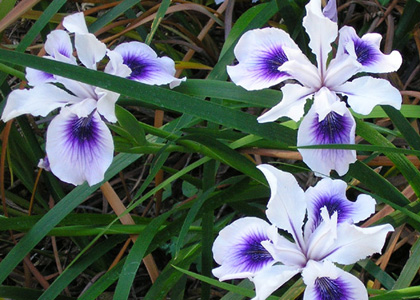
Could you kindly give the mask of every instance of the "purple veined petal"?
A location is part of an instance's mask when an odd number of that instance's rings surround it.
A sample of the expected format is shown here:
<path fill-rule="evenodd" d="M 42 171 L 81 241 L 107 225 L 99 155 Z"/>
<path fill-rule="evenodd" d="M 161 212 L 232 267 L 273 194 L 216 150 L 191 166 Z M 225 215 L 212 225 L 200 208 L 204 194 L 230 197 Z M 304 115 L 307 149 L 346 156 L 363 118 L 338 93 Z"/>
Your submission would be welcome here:
<path fill-rule="evenodd" d="M 307 13 L 303 20 L 303 25 L 310 39 L 309 45 L 313 53 L 316 54 L 318 70 L 319 68 L 322 79 L 326 70 L 326 64 L 329 52 L 332 50 L 331 44 L 336 39 L 338 31 L 337 24 L 324 16 L 321 10 L 321 0 L 311 0 L 306 6 L 306 11 Z"/>
<path fill-rule="evenodd" d="M 248 90 L 257 90 L 270 87 L 290 78 L 289 74 L 278 70 L 280 66 L 289 59 L 282 48 L 286 47 L 301 51 L 288 34 L 282 30 L 275 28 L 264 28 L 251 30 L 245 33 L 239 40 L 235 47 L 234 52 L 239 64 L 227 67 L 227 71 L 232 81 L 236 84 Z"/>
<path fill-rule="evenodd" d="M 63 20 L 63 25 L 68 31 L 72 33 L 87 34 L 88 32 L 83 12 L 79 12 L 71 15 L 66 16 Z"/>
<path fill-rule="evenodd" d="M 276 121 L 278 118 L 286 116 L 297 122 L 303 116 L 304 112 L 304 107 L 307 99 L 311 97 L 313 93 L 313 89 L 298 85 L 299 84 L 286 84 L 282 89 L 283 97 L 279 104 L 276 105 L 257 119 L 259 123 L 263 123 Z"/>
<path fill-rule="evenodd" d="M 347 223 L 341 223 L 337 230 L 337 238 L 333 246 L 327 254 L 321 259 L 326 259 L 341 264 L 352 264 L 375 253 L 380 253 L 386 240 L 387 233 L 394 231 L 394 228 L 389 224 L 388 224 L 365 228 L 361 228 L 355 225 Z"/>
<path fill-rule="evenodd" d="M 298 147 L 302 146 L 332 144 L 354 144 L 355 136 L 355 121 L 343 102 L 336 100 L 329 104 L 319 96 L 323 93 L 319 93 L 315 98 L 314 104 L 302 121 L 298 130 L 297 145 Z M 310 149 L 298 148 L 305 162 L 318 176 L 327 175 L 334 169 L 341 176 L 347 173 L 350 164 L 356 161 L 356 150 L 332 149 Z"/>
<path fill-rule="evenodd" d="M 337 217 L 338 215 L 336 211 L 330 216 L 328 211 L 326 207 L 322 207 L 320 214 L 322 220 L 315 230 L 305 237 L 307 248 L 306 255 L 307 259 L 310 259 L 318 261 L 324 259 L 332 250 L 335 244 L 337 237 Z"/>
<path fill-rule="evenodd" d="M 271 195 L 267 207 L 266 215 L 271 223 L 277 227 L 290 233 L 294 239 L 299 248 L 303 251 L 305 247 L 303 243 L 302 227 L 306 212 L 306 205 L 304 193 L 293 176 L 292 174 L 284 172 L 270 165 L 263 164 L 256 167 L 261 171 L 262 171 L 268 182 L 271 190 Z"/>
<path fill-rule="evenodd" d="M 114 123 L 118 120 L 117 119 L 115 113 L 115 104 L 119 98 L 120 94 L 104 89 L 100 88 L 96 88 L 95 91 L 98 96 L 97 105 L 97 109 L 98 113 L 102 116 L 108 121 Z"/>
<path fill-rule="evenodd" d="M 304 267 L 306 263 L 306 258 L 305 256 L 296 244 L 290 241 L 278 233 L 278 229 L 272 225 L 268 231 L 268 236 L 269 240 L 261 242 L 265 249 L 268 251 L 275 261 L 279 262 L 285 265 L 300 267 Z"/>
<path fill-rule="evenodd" d="M 328 87 L 330 90 L 334 90 L 336 86 L 338 86 L 344 83 L 357 73 L 361 71 L 362 66 L 355 58 L 348 55 L 344 55 L 337 58 L 333 59 L 330 63 L 327 69 L 326 74 L 324 81 L 324 86 Z"/>
<path fill-rule="evenodd" d="M 77 56 L 84 66 L 90 69 L 96 70 L 96 63 L 103 59 L 105 55 L 107 50 L 106 45 L 97 39 L 96 36 L 90 33 L 85 34 L 75 33 L 75 47 L 77 51 Z"/>
<path fill-rule="evenodd" d="M 387 55 L 382 53 L 379 48 L 382 37 L 380 34 L 374 33 L 369 33 L 359 38 L 353 27 L 345 26 L 340 30 L 339 46 L 337 52 L 337 57 L 339 57 L 346 53 L 354 57 L 363 67 L 362 71 L 373 73 L 384 73 L 397 71 L 402 63 L 402 59 L 401 55 L 398 51 L 394 51 Z"/>
<path fill-rule="evenodd" d="M 302 273 L 303 279 L 307 287 L 304 293 L 303 300 L 338 300 L 336 299 L 345 300 L 368 300 L 368 294 L 366 288 L 360 280 L 351 274 L 338 268 L 332 263 L 328 261 L 322 262 L 318 262 L 310 260 Z"/>
<path fill-rule="evenodd" d="M 51 121 L 47 131 L 46 151 L 52 172 L 62 181 L 76 185 L 79 185 L 86 181 L 91 185 L 101 182 L 104 178 L 104 174 L 112 162 L 114 149 L 112 136 L 108 128 L 96 112 L 85 118 L 79 118 L 66 107 Z"/>
<path fill-rule="evenodd" d="M 334 88 L 336 92 L 347 95 L 348 99 L 347 98 L 348 103 L 355 112 L 364 115 L 369 114 L 376 105 L 390 105 L 397 109 L 401 109 L 402 99 L 400 92 L 386 80 L 382 79 L 373 78 L 369 76 L 366 76 L 357 78 L 350 82 L 347 82 Z"/>
<path fill-rule="evenodd" d="M 76 60 L 73 54 L 73 47 L 68 33 L 63 30 L 54 30 L 49 34 L 47 35 L 47 39 L 45 43 L 45 49 L 48 54 L 56 60 L 61 61 L 68 63 L 76 64 Z"/>
<path fill-rule="evenodd" d="M 275 265 L 264 270 L 251 279 L 255 285 L 256 295 L 252 300 L 264 300 L 270 296 L 274 292 L 295 275 L 301 271 L 300 267 L 292 266 L 279 265 Z"/>
<path fill-rule="evenodd" d="M 328 0 L 328 2 L 326 6 L 324 7 L 323 12 L 324 16 L 328 18 L 332 21 L 336 23 L 337 23 L 338 19 L 337 12 L 337 7 L 336 0 Z"/>
<path fill-rule="evenodd" d="M 174 78 L 175 72 L 175 64 L 173 60 L 168 57 L 157 57 L 157 55 L 151 47 L 143 43 L 137 42 L 127 42 L 119 45 L 113 50 L 121 55 L 123 59 L 123 63 L 129 67 L 132 71 L 128 79 L 129 79 L 152 85 L 159 85 L 168 84 L 179 79 Z"/>
<path fill-rule="evenodd" d="M 53 110 L 57 108 L 62 107 L 68 104 L 77 103 L 80 99 L 51 84 L 44 84 L 38 85 L 31 89 L 15 90 L 10 93 L 2 115 L 2 120 L 5 122 L 11 119 L 24 114 L 31 114 L 35 116 L 41 116 L 45 117 L 47 115 Z"/>
<path fill-rule="evenodd" d="M 315 230 L 322 220 L 320 212 L 322 207 L 326 207 L 330 216 L 335 212 L 337 212 L 338 218 L 338 225 L 344 222 L 351 223 L 355 223 L 365 219 L 375 212 L 375 207 L 376 201 L 371 197 L 367 195 L 360 195 L 356 202 L 349 201 L 346 196 L 347 183 L 341 180 L 333 180 L 329 178 L 324 178 L 314 187 L 308 188 L 305 192 L 308 214 L 308 220 L 305 226 L 305 236 L 306 236 Z"/>
<path fill-rule="evenodd" d="M 247 217 L 237 220 L 220 231 L 218 236 L 215 241 L 212 248 L 214 260 L 221 266 L 212 270 L 214 275 L 221 281 L 225 280 L 251 277 L 274 263 L 273 259 L 267 250 L 262 246 L 261 241 L 268 240 L 267 231 L 271 225 L 260 219 L 253 217 Z"/>

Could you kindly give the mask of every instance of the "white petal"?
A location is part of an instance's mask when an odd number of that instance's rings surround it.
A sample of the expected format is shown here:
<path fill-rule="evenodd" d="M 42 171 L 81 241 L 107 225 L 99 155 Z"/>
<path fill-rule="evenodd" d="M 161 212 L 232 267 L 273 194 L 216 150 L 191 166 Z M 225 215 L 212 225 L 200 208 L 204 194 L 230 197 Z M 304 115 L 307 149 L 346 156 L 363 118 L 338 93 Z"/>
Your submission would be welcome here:
<path fill-rule="evenodd" d="M 176 71 L 174 61 L 168 57 L 163 57 L 159 58 L 152 48 L 143 43 L 137 42 L 122 43 L 113 50 L 123 57 L 123 63 L 129 67 L 132 71 L 128 79 L 135 80 L 146 84 L 155 85 L 159 85 L 168 84 L 173 82 L 180 83 L 179 79 L 174 77 Z"/>
<path fill-rule="evenodd" d="M 332 48 L 331 43 L 336 39 L 338 31 L 337 24 L 324 16 L 321 10 L 321 0 L 311 0 L 306 6 L 306 10 L 307 14 L 303 20 L 303 25 L 306 31 L 310 38 L 309 45 L 313 52 L 316 56 L 317 60 L 318 68 L 321 72 L 321 77 L 325 74 L 326 64 L 328 57 L 328 55 Z"/>
<path fill-rule="evenodd" d="M 104 70 L 105 72 L 106 73 L 118 76 L 125 78 L 131 74 L 131 70 L 128 66 L 123 63 L 123 59 L 120 53 L 113 51 L 107 50 L 107 55 L 110 59 Z"/>
<path fill-rule="evenodd" d="M 337 211 L 330 216 L 328 211 L 325 207 L 321 207 L 321 216 L 322 220 L 318 227 L 308 236 L 304 236 L 307 241 L 307 246 L 308 246 L 306 255 L 308 259 L 312 259 L 318 261 L 324 259 L 330 252 L 337 238 Z"/>
<path fill-rule="evenodd" d="M 115 104 L 119 98 L 120 94 L 100 88 L 96 88 L 95 91 L 98 96 L 97 101 L 97 107 L 98 113 L 104 117 L 108 121 L 113 123 L 117 121 L 117 119 L 115 113 Z"/>
<path fill-rule="evenodd" d="M 88 98 L 96 99 L 95 87 L 75 80 L 69 79 L 64 77 L 56 76 L 56 81 L 64 85 L 67 90 L 68 90 L 82 100 Z"/>
<path fill-rule="evenodd" d="M 302 231 L 303 222 L 306 212 L 306 205 L 304 193 L 293 176 L 292 174 L 284 172 L 270 165 L 264 164 L 256 167 L 262 171 L 266 178 L 271 190 L 271 196 L 267 206 L 266 214 L 271 223 L 280 229 L 288 231 L 294 237 L 295 241 L 302 250 L 304 249 Z"/>
<path fill-rule="evenodd" d="M 310 187 L 305 191 L 308 213 L 308 220 L 305 226 L 305 236 L 311 233 L 322 221 L 320 213 L 322 207 L 326 207 L 330 216 L 336 211 L 338 215 L 338 223 L 348 222 L 349 223 L 356 223 L 369 217 L 375 210 L 375 200 L 371 197 L 367 195 L 359 195 L 358 200 L 355 202 L 349 201 L 346 196 L 347 183 L 341 180 L 333 180 L 329 178 L 324 178 L 314 187 Z"/>
<path fill-rule="evenodd" d="M 90 186 L 100 182 L 104 179 L 104 174 L 112 162 L 114 149 L 112 136 L 109 130 L 98 114 L 94 113 L 89 121 L 85 118 L 80 119 L 66 107 L 61 110 L 60 114 L 55 117 L 50 124 L 47 133 L 46 150 L 52 172 L 61 180 L 76 185 L 82 184 L 86 180 Z"/>
<path fill-rule="evenodd" d="M 281 117 L 287 116 L 288 117 L 295 121 L 299 121 L 304 113 L 304 107 L 307 100 L 313 93 L 313 89 L 301 86 L 298 84 L 287 84 L 282 88 L 282 92 L 283 96 L 279 104 L 276 105 L 271 109 L 262 115 L 257 119 L 259 123 L 273 122 L 274 121 Z"/>
<path fill-rule="evenodd" d="M 336 58 L 331 61 L 328 67 L 324 82 L 324 85 L 330 89 L 330 90 L 334 90 L 335 87 L 344 83 L 354 75 L 359 72 L 362 68 L 361 64 L 353 57 L 348 55 L 344 55 L 339 58 Z"/>
<path fill-rule="evenodd" d="M 345 26 L 340 29 L 339 49 L 338 47 L 337 57 L 339 57 L 345 53 L 349 54 L 358 60 L 363 65 L 362 72 L 380 73 L 393 72 L 398 70 L 402 63 L 402 59 L 401 55 L 397 50 L 388 55 L 383 54 L 379 49 L 382 36 L 376 33 L 369 33 L 359 38 L 353 27 Z"/>
<path fill-rule="evenodd" d="M 280 262 L 285 265 L 297 266 L 304 267 L 306 263 L 306 258 L 305 256 L 296 244 L 291 242 L 287 239 L 279 234 L 277 228 L 273 225 L 268 231 L 268 237 L 271 241 L 262 241 L 261 243 L 264 247 L 271 255 L 275 261 Z"/>
<path fill-rule="evenodd" d="M 51 84 L 42 84 L 34 87 L 34 88 L 27 90 L 15 90 L 10 93 L 2 115 L 2 120 L 6 122 L 7 121 L 23 114 L 31 114 L 35 116 L 46 116 L 54 109 L 65 106 L 67 104 L 75 103 L 79 101 L 79 98 L 73 96 L 61 89 Z"/>
<path fill-rule="evenodd" d="M 59 61 L 61 61 L 69 63 L 76 64 L 76 60 L 73 54 L 73 47 L 68 33 L 63 30 L 53 30 L 48 36 L 47 34 L 47 39 L 45 43 L 45 49 L 48 54 L 52 57 Z"/>
<path fill-rule="evenodd" d="M 290 49 L 284 46 L 284 50 L 289 60 L 279 67 L 279 71 L 282 71 L 288 73 L 294 79 L 300 82 L 304 86 L 316 90 L 320 89 L 322 85 L 322 81 L 320 72 L 300 50 Z"/>
<path fill-rule="evenodd" d="M 300 268 L 293 266 L 276 265 L 266 269 L 258 274 L 253 278 L 251 278 L 255 285 L 256 293 L 256 297 L 251 300 L 264 300 L 267 298 L 275 291 L 279 288 L 286 282 L 295 275 L 300 272 Z"/>
<path fill-rule="evenodd" d="M 326 101 L 322 101 L 323 97 L 323 93 L 319 93 L 315 98 L 314 104 L 302 121 L 298 130 L 297 146 L 321 145 L 326 144 L 354 144 L 355 138 L 355 121 L 343 102 L 338 101 L 334 101 L 330 104 Z M 347 173 L 350 164 L 356 161 L 356 150 L 332 149 L 310 149 L 298 148 L 303 158 L 303 160 L 318 176 L 329 175 L 331 170 L 336 170 L 340 176 Z"/>
<path fill-rule="evenodd" d="M 234 83 L 243 87 L 248 90 L 257 90 L 269 87 L 277 84 L 291 77 L 287 73 L 277 70 L 281 65 L 289 59 L 282 48 L 287 47 L 300 51 L 298 47 L 288 34 L 282 30 L 275 28 L 264 28 L 251 30 L 245 33 L 240 39 L 235 47 L 234 52 L 239 64 L 235 66 L 228 66 L 227 71 L 231 79 Z"/>
<path fill-rule="evenodd" d="M 63 25 L 69 32 L 74 33 L 87 34 L 88 32 L 83 12 L 79 12 L 65 17 L 63 20 Z"/>
<path fill-rule="evenodd" d="M 343 223 L 339 225 L 337 233 L 337 238 L 331 251 L 324 258 L 340 264 L 351 264 L 356 262 L 361 259 L 363 259 L 372 254 L 381 252 L 383 246 L 385 242 L 388 233 L 394 230 L 392 226 L 388 224 L 365 228 L 361 228 L 347 223 Z"/>
<path fill-rule="evenodd" d="M 77 103 L 72 105 L 67 108 L 71 113 L 76 115 L 79 118 L 84 118 L 89 116 L 96 108 L 97 101 L 93 99 L 87 98 Z"/>
<path fill-rule="evenodd" d="M 267 250 L 266 251 L 260 242 L 268 239 L 267 232 L 271 225 L 260 219 L 253 217 L 247 217 L 239 219 L 222 229 L 215 241 L 212 248 L 214 259 L 221 266 L 217 268 L 213 269 L 213 274 L 222 281 L 232 279 L 252 277 L 266 268 L 268 268 L 275 262 Z"/>
<path fill-rule="evenodd" d="M 368 298 L 367 290 L 361 281 L 353 275 L 338 268 L 328 261 L 322 263 L 316 262 L 312 260 L 308 262 L 307 267 L 303 270 L 302 274 L 304 281 L 307 286 L 303 299 L 308 300 L 336 299 L 345 300 L 367 300 Z"/>
<path fill-rule="evenodd" d="M 364 115 L 369 114 L 376 105 L 390 105 L 397 109 L 401 109 L 402 98 L 399 91 L 386 80 L 373 78 L 369 76 L 357 78 L 350 82 L 347 82 L 335 88 L 336 92 L 344 94 L 348 96 L 348 103 L 355 112 Z"/>
<path fill-rule="evenodd" d="M 96 63 L 100 61 L 105 55 L 107 50 L 106 45 L 98 40 L 94 35 L 89 33 L 87 34 L 81 34 L 75 33 L 75 46 L 79 60 L 81 61 L 83 65 L 90 69 L 96 70 Z"/>
<path fill-rule="evenodd" d="M 187 79 L 187 77 L 182 77 L 184 78 L 175 78 L 172 82 L 171 81 L 169 85 L 170 89 L 172 89 L 179 86 L 181 83 L 186 81 Z"/>

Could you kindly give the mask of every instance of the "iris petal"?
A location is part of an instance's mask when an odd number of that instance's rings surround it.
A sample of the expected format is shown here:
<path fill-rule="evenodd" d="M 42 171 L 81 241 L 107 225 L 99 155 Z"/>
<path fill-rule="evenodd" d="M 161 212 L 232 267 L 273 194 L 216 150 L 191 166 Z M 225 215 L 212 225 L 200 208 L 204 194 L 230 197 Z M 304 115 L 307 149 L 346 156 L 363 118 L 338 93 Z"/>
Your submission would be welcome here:
<path fill-rule="evenodd" d="M 334 300 L 338 299 L 343 300 L 368 300 L 368 295 L 366 289 L 361 281 L 354 276 L 338 268 L 328 261 L 321 263 L 310 260 L 302 273 L 304 281 L 307 286 L 303 299 L 306 300 Z"/>
<path fill-rule="evenodd" d="M 240 39 L 235 47 L 234 52 L 239 64 L 235 66 L 228 66 L 227 70 L 230 77 L 234 83 L 243 87 L 248 90 L 257 90 L 269 87 L 277 84 L 289 78 L 289 74 L 278 70 L 279 67 L 289 59 L 282 48 L 287 47 L 300 51 L 298 47 L 286 32 L 276 28 L 265 28 L 263 29 L 257 29 L 246 32 Z"/>
<path fill-rule="evenodd" d="M 266 214 L 271 223 L 277 227 L 287 231 L 292 235 L 296 243 L 302 251 L 304 249 L 302 231 L 302 227 L 306 212 L 306 204 L 303 191 L 292 174 L 281 171 L 270 165 L 263 164 L 258 166 L 265 176 L 270 187 L 271 191 L 270 199 L 267 205 L 267 209 Z"/>
<path fill-rule="evenodd" d="M 345 108 L 345 103 L 336 101 L 333 106 L 330 106 L 329 111 L 325 116 L 325 118 L 320 120 L 320 113 L 318 113 L 318 105 L 313 105 L 303 120 L 299 127 L 297 145 L 301 146 L 331 144 L 354 144 L 355 128 L 355 122 L 349 111 Z M 313 171 L 319 174 L 328 175 L 331 170 L 336 170 L 339 175 L 343 175 L 348 172 L 349 164 L 356 161 L 356 151 L 352 150 L 336 149 L 309 149 L 299 148 L 299 152 L 302 154 L 303 160 Z M 321 109 L 325 110 L 326 106 Z M 344 108 L 344 113 L 341 112 Z"/>
<path fill-rule="evenodd" d="M 47 132 L 47 137 L 46 150 L 52 171 L 60 180 L 77 185 L 81 184 L 86 180 L 91 186 L 103 180 L 105 171 L 111 163 L 113 158 L 113 142 L 111 134 L 109 130 L 98 114 L 95 112 L 88 117 L 83 118 L 79 118 L 74 114 L 68 108 L 64 107 L 58 115 L 51 122 Z"/>
<path fill-rule="evenodd" d="M 244 278 L 253 276 L 264 268 L 273 264 L 274 260 L 268 251 L 262 246 L 261 241 L 268 240 L 267 231 L 270 227 L 269 223 L 257 218 L 250 217 L 240 219 L 234 222 L 220 231 L 219 235 L 215 241 L 212 249 L 215 261 L 222 266 L 212 270 L 213 274 L 221 280 L 226 280 L 236 278 Z"/>
<path fill-rule="evenodd" d="M 363 220 L 370 216 L 375 210 L 375 200 L 371 197 L 367 195 L 360 195 L 356 202 L 349 201 L 346 196 L 347 185 L 344 181 L 338 180 L 333 180 L 329 178 L 324 178 L 314 187 L 308 188 L 305 193 L 308 210 L 308 220 L 305 226 L 305 236 L 309 235 L 320 224 L 322 220 L 320 212 L 322 207 L 326 207 L 330 216 L 336 211 L 338 215 L 338 225 L 344 222 L 353 223 Z"/>
<path fill-rule="evenodd" d="M 339 46 L 337 52 L 337 57 L 341 57 L 345 53 L 346 53 L 354 57 L 363 67 L 362 71 L 374 73 L 380 73 L 393 72 L 398 70 L 402 63 L 402 59 L 401 55 L 398 51 L 394 51 L 387 55 L 382 53 L 379 48 L 382 37 L 376 33 L 369 33 L 359 38 L 353 27 L 345 26 L 340 30 Z"/>
<path fill-rule="evenodd" d="M 369 114 L 376 105 L 390 105 L 397 109 L 401 109 L 402 98 L 399 91 L 386 80 L 382 79 L 373 78 L 368 76 L 357 78 L 350 82 L 347 82 L 334 88 L 336 92 L 347 95 L 348 99 L 347 98 L 348 103 L 355 112 L 364 115 Z"/>
<path fill-rule="evenodd" d="M 144 43 L 136 42 L 122 43 L 113 50 L 121 55 L 123 59 L 123 63 L 131 69 L 131 74 L 126 78 L 133 80 L 152 85 L 159 85 L 168 84 L 174 81 L 179 81 L 179 79 L 175 78 L 175 64 L 173 60 L 168 57 L 158 57 L 154 50 Z"/>

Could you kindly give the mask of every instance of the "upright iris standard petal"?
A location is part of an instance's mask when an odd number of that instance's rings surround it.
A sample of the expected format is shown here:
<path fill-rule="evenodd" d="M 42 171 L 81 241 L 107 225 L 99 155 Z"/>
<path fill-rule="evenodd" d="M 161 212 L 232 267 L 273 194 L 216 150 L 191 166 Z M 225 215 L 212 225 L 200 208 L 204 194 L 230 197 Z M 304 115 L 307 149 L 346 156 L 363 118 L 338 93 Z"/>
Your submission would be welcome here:
<path fill-rule="evenodd" d="M 267 232 L 271 225 L 260 219 L 252 217 L 248 217 L 237 220 L 220 231 L 219 235 L 215 241 L 212 249 L 215 261 L 222 266 L 212 270 L 213 274 L 222 281 L 230 279 L 251 277 L 265 268 L 273 264 L 274 260 L 268 251 L 261 244 L 262 241 L 268 240 Z"/>
<path fill-rule="evenodd" d="M 98 113 L 94 112 L 89 117 L 78 118 L 76 114 L 72 113 L 69 108 L 64 107 L 59 114 L 52 121 L 48 129 L 47 134 L 46 150 L 52 172 L 63 181 L 77 185 L 81 184 L 86 180 L 91 186 L 103 180 L 105 172 L 112 162 L 114 146 L 111 134 L 105 123 L 101 119 Z"/>
<path fill-rule="evenodd" d="M 298 184 L 295 178 L 290 174 L 277 169 L 275 167 L 268 165 L 259 165 L 258 167 L 264 174 L 269 184 L 271 191 L 270 199 L 267 205 L 267 209 L 266 214 L 271 223 L 278 227 L 289 232 L 293 237 L 297 245 L 303 250 L 303 244 L 302 227 L 306 212 L 306 205 L 303 191 Z"/>
<path fill-rule="evenodd" d="M 401 54 L 397 51 L 393 51 L 387 55 L 382 53 L 379 48 L 382 37 L 380 34 L 374 33 L 369 33 L 359 38 L 353 27 L 345 26 L 340 30 L 339 46 L 337 52 L 337 57 L 341 57 L 345 52 L 358 60 L 357 61 L 363 66 L 363 72 L 380 73 L 394 72 L 398 70 L 402 63 L 402 59 Z"/>
<path fill-rule="evenodd" d="M 368 300 L 368 295 L 366 289 L 360 280 L 354 276 L 336 267 L 330 262 L 326 261 L 322 263 L 310 260 L 302 273 L 303 278 L 306 285 L 306 288 L 303 299 L 306 300 Z"/>
<path fill-rule="evenodd" d="M 73 64 L 76 64 L 76 60 L 73 54 L 73 47 L 68 33 L 63 30 L 53 30 L 47 37 L 44 48 L 47 53 L 56 60 Z"/>
<path fill-rule="evenodd" d="M 10 93 L 5 107 L 2 114 L 2 120 L 5 122 L 11 119 L 24 114 L 31 114 L 35 116 L 45 116 L 55 109 L 66 105 L 66 104 L 79 102 L 78 98 L 51 84 L 46 83 L 44 84 L 38 85 L 31 89 L 15 90 Z"/>
<path fill-rule="evenodd" d="M 289 74 L 278 70 L 280 66 L 288 60 L 283 48 L 286 47 L 298 50 L 300 51 L 298 47 L 288 34 L 279 29 L 273 28 L 265 28 L 263 29 L 257 29 L 246 32 L 240 39 L 235 47 L 234 52 L 239 64 L 234 66 L 228 66 L 227 70 L 231 79 L 235 84 L 239 85 L 248 90 L 257 90 L 269 87 L 277 84 L 287 79 L 291 78 Z"/>
<path fill-rule="evenodd" d="M 63 26 L 70 32 L 75 34 L 75 47 L 77 51 L 78 56 L 83 65 L 90 69 L 96 70 L 96 63 L 103 59 L 105 55 L 107 50 L 106 45 L 98 40 L 93 34 L 89 33 L 86 24 L 83 13 L 77 13 L 68 16 L 63 19 Z"/>
<path fill-rule="evenodd" d="M 357 113 L 365 115 L 369 114 L 376 105 L 390 105 L 397 109 L 401 109 L 402 98 L 400 92 L 387 81 L 388 80 L 374 78 L 367 76 L 365 77 L 357 78 L 350 82 L 347 82 L 335 88 L 336 92 L 345 94 L 348 98 L 347 100 L 352 109 Z"/>
<path fill-rule="evenodd" d="M 297 146 L 323 145 L 326 144 L 354 144 L 355 128 L 355 122 L 353 118 L 343 102 L 336 100 L 330 99 L 337 97 L 325 89 L 320 91 L 315 97 L 315 102 L 303 120 L 298 130 L 298 135 Z M 299 151 L 302 155 L 304 162 L 315 172 L 321 175 L 328 175 L 331 170 L 336 170 L 339 175 L 344 175 L 348 170 L 349 164 L 356 161 L 356 153 L 354 150 L 334 149 L 309 149 L 299 148 Z"/>
<path fill-rule="evenodd" d="M 374 212 L 376 203 L 374 199 L 367 195 L 360 195 L 356 202 L 349 201 L 346 196 L 347 185 L 344 181 L 338 180 L 333 180 L 329 178 L 324 178 L 314 187 L 308 188 L 305 193 L 308 213 L 308 220 L 305 226 L 305 237 L 312 232 L 318 227 L 322 220 L 321 215 L 321 208 L 326 207 L 330 216 L 331 216 L 336 212 L 338 216 L 338 225 L 344 222 L 353 223 L 358 222 L 367 218 Z"/>
<path fill-rule="evenodd" d="M 332 21 L 336 23 L 337 23 L 338 19 L 337 12 L 337 7 L 336 0 L 328 0 L 328 2 L 326 6 L 324 8 L 322 12 L 323 12 L 324 16 L 328 18 Z"/>
<path fill-rule="evenodd" d="M 319 70 L 321 79 L 325 76 L 328 55 L 332 49 L 331 44 L 336 39 L 338 31 L 337 24 L 324 16 L 321 10 L 321 0 L 311 0 L 306 6 L 306 11 L 307 13 L 303 20 L 303 25 L 310 38 L 309 45 L 317 59 L 317 66 Z"/>
<path fill-rule="evenodd" d="M 123 62 L 126 65 L 131 69 L 131 74 L 126 78 L 133 80 L 152 85 L 160 85 L 174 83 L 176 84 L 171 86 L 173 87 L 180 84 L 181 80 L 174 77 L 175 73 L 175 64 L 173 60 L 168 57 L 158 57 L 154 50 L 146 44 L 138 42 L 130 42 L 118 45 L 113 51 L 117 52 L 122 56 Z"/>

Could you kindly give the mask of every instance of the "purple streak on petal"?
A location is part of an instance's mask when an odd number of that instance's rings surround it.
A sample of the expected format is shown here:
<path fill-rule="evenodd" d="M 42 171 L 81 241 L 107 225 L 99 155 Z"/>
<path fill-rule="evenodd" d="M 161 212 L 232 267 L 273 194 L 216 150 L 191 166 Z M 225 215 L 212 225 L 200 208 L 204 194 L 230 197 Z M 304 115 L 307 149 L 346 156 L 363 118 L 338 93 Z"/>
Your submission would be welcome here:
<path fill-rule="evenodd" d="M 132 71 L 131 75 L 127 79 L 136 80 L 147 79 L 150 75 L 154 73 L 159 72 L 159 67 L 152 63 L 150 59 L 146 59 L 133 55 L 126 55 L 128 56 L 123 56 L 123 63 L 127 65 Z"/>
<path fill-rule="evenodd" d="M 333 279 L 326 277 L 320 277 L 315 280 L 315 288 L 317 296 L 317 300 L 338 300 L 336 299 L 345 300 L 352 300 L 346 296 L 350 293 L 347 283 L 338 277 L 337 279 Z"/>
<path fill-rule="evenodd" d="M 317 118 L 313 119 L 316 121 L 313 124 L 314 133 L 315 133 L 317 137 L 316 142 L 319 144 L 346 144 L 350 143 L 350 138 L 349 134 L 351 130 L 352 124 L 348 118 L 339 114 L 335 112 L 330 112 L 322 121 L 318 122 Z"/>
<path fill-rule="evenodd" d="M 278 71 L 278 68 L 284 64 L 288 59 L 281 46 L 278 46 L 270 50 L 272 51 L 267 51 L 263 52 L 261 56 L 257 61 L 260 69 L 260 73 L 262 77 L 267 77 L 270 79 L 277 78 L 288 75 L 286 72 Z"/>
<path fill-rule="evenodd" d="M 313 227 L 313 231 L 320 224 L 322 220 L 321 215 L 321 208 L 326 207 L 328 211 L 330 218 L 336 211 L 338 215 L 337 224 L 341 223 L 348 219 L 353 212 L 353 208 L 347 199 L 343 199 L 337 194 L 327 194 L 325 195 L 318 195 L 314 200 L 314 211 L 315 215 L 313 216 L 314 222 Z"/>
<path fill-rule="evenodd" d="M 361 39 L 357 38 L 359 39 L 354 40 L 354 44 L 355 50 L 357 57 L 357 61 L 363 65 L 363 66 L 367 66 L 372 65 L 376 63 L 378 59 L 378 52 L 373 46 L 366 42 Z"/>
<path fill-rule="evenodd" d="M 67 140 L 73 150 L 74 159 L 78 159 L 81 157 L 86 157 L 83 159 L 89 160 L 86 156 L 94 157 L 98 144 L 102 142 L 98 140 L 99 136 L 97 135 L 98 129 L 98 125 L 96 120 L 90 116 L 82 118 L 78 118 L 75 114 L 67 124 L 67 128 L 66 133 L 68 138 Z"/>
<path fill-rule="evenodd" d="M 242 243 L 238 244 L 238 249 L 235 255 L 239 263 L 243 264 L 243 268 L 241 268 L 243 272 L 254 272 L 259 270 L 269 263 L 273 261 L 272 257 L 266 249 L 262 246 L 261 242 L 269 239 L 266 233 L 258 232 L 252 232 L 247 236 L 244 237 Z"/>

